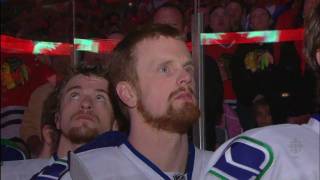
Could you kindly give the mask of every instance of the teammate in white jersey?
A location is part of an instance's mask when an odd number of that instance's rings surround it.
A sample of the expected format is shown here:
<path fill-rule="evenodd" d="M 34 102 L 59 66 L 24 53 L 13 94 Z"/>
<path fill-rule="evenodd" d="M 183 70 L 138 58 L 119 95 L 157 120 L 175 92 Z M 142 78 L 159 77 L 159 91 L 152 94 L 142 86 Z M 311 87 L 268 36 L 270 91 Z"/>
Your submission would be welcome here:
<path fill-rule="evenodd" d="M 211 157 L 205 173 L 201 178 L 206 180 L 217 179 L 279 179 L 302 180 L 300 179 L 316 180 L 320 179 L 319 171 L 320 167 L 320 147 L 319 143 L 320 137 L 319 130 L 320 132 L 319 96 L 320 90 L 319 76 L 320 78 L 320 4 L 318 4 L 310 15 L 306 22 L 305 33 L 305 51 L 309 60 L 308 63 L 314 70 L 316 77 L 318 78 L 316 92 L 318 95 L 316 112 L 311 118 L 307 124 L 301 125 L 287 124 L 270 126 L 268 127 L 250 130 L 230 140 L 222 145 Z"/>
<path fill-rule="evenodd" d="M 49 124 L 59 135 L 58 146 L 53 149 L 54 155 L 51 159 L 33 159 L 25 161 L 7 162 L 1 167 L 1 176 L 4 179 L 29 179 L 33 176 L 33 179 L 43 179 L 49 175 L 52 177 L 58 176 L 68 169 L 67 158 L 67 153 L 74 150 L 93 139 L 100 134 L 112 130 L 114 119 L 114 112 L 109 95 L 109 83 L 107 79 L 107 68 L 102 64 L 97 64 L 93 65 L 81 65 L 73 70 L 64 80 L 45 102 L 44 116 L 41 118 L 45 121 L 44 124 Z M 44 162 L 47 162 L 48 166 L 44 166 Z M 40 172 L 34 176 L 36 172 Z"/>
<path fill-rule="evenodd" d="M 218 149 L 210 159 L 210 160 L 206 175 L 204 179 L 252 179 L 289 179 L 293 180 L 306 179 L 319 179 L 319 138 L 320 116 L 311 118 L 308 124 L 301 125 L 287 124 L 277 125 L 254 129 L 246 132 L 237 137 L 226 142 Z"/>
<path fill-rule="evenodd" d="M 187 132 L 199 118 L 199 111 L 195 94 L 194 63 L 185 43 L 176 29 L 167 25 L 151 25 L 141 27 L 130 33 L 115 48 L 110 64 L 110 81 L 118 102 L 130 123 L 130 130 L 128 139 L 118 146 L 95 149 L 78 154 L 93 179 L 134 179 L 138 180 L 149 179 L 198 179 L 211 153 L 197 149 L 192 143 L 188 142 Z M 70 179 L 71 175 L 67 173 L 62 179 Z"/>

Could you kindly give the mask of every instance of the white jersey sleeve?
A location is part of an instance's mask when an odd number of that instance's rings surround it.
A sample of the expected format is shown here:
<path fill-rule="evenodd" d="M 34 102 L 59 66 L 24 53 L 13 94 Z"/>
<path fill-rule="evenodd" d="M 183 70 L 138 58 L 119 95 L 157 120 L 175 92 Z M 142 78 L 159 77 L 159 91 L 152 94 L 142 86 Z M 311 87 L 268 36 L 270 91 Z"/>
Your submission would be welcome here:
<path fill-rule="evenodd" d="M 205 174 L 200 178 L 205 180 L 218 179 L 282 179 L 299 180 L 303 179 L 314 180 L 319 180 L 319 171 L 320 167 L 319 162 L 319 154 L 320 150 L 319 143 L 319 120 L 311 119 L 308 124 L 302 125 L 285 124 L 281 125 L 277 125 L 261 128 L 254 129 L 246 132 L 224 143 L 214 154 L 210 159 Z"/>

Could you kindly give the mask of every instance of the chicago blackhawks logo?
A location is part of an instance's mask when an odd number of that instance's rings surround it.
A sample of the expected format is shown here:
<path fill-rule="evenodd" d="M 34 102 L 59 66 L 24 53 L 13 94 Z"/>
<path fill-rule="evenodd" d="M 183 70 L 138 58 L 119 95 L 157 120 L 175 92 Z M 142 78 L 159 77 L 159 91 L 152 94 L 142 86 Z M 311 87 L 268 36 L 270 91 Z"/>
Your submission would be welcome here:
<path fill-rule="evenodd" d="M 13 89 L 18 86 L 21 85 L 25 84 L 29 79 L 29 71 L 30 71 L 26 65 L 24 64 L 22 60 L 15 58 L 9 58 L 1 64 L 1 83 L 2 89 L 7 90 Z"/>

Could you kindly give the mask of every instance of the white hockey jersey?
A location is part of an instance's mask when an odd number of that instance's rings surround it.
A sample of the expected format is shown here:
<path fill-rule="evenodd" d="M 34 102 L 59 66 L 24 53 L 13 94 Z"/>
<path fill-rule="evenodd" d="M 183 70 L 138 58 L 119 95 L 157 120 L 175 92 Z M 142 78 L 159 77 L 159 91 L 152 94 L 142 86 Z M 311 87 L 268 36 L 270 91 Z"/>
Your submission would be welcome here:
<path fill-rule="evenodd" d="M 57 154 L 55 154 L 49 159 L 34 159 L 15 161 L 4 161 L 1 167 L 1 179 L 8 180 L 30 180 L 32 177 L 32 180 L 48 180 L 57 179 L 69 169 L 68 165 L 67 158 L 58 158 Z M 119 132 L 114 132 L 110 131 L 98 136 L 96 139 L 87 144 L 82 146 L 75 150 L 76 154 L 77 153 L 90 150 L 95 148 L 112 146 L 116 146 L 122 143 L 126 139 L 125 135 Z"/>
<path fill-rule="evenodd" d="M 225 143 L 215 151 L 209 162 L 205 172 L 201 178 L 206 180 L 221 179 L 249 179 L 288 180 L 319 180 L 320 178 L 319 174 L 320 168 L 319 158 L 320 148 L 319 144 L 320 140 L 319 130 L 320 128 L 320 119 L 318 114 L 309 120 L 308 124 L 300 125 L 288 124 L 276 125 L 250 130 L 230 140 Z"/>
<path fill-rule="evenodd" d="M 53 162 L 54 161 L 51 157 L 51 159 L 30 159 L 26 160 L 10 161 L 4 162 L 1 166 L 1 180 L 29 180 L 34 174 L 38 172 L 44 167 Z"/>
<path fill-rule="evenodd" d="M 135 180 L 147 180 L 176 179 L 180 179 L 182 175 L 172 172 L 167 173 L 162 171 L 154 164 L 136 150 L 132 145 L 126 142 L 119 146 L 101 148 L 87 151 L 77 154 L 88 171 L 91 177 L 95 180 L 100 180 L 104 179 L 113 180 L 128 180 L 126 179 Z M 205 166 L 208 162 L 209 158 L 212 154 L 212 152 L 198 150 L 192 143 L 189 147 L 189 153 L 187 167 L 187 173 L 183 175 L 185 179 L 199 179 L 201 173 L 203 173 Z M 62 178 L 63 180 L 67 179 L 71 179 L 70 173 L 68 171 Z M 161 150 L 158 152 L 161 153 Z"/>

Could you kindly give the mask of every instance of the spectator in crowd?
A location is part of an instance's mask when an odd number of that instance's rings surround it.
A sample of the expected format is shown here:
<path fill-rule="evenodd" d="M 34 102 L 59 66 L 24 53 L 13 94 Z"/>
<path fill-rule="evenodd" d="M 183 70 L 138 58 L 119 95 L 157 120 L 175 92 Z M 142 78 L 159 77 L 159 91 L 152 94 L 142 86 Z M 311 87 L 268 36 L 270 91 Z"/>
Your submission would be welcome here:
<path fill-rule="evenodd" d="M 271 29 L 273 21 L 270 13 L 267 9 L 257 6 L 259 7 L 255 7 L 250 11 L 249 18 L 249 26 L 251 30 L 256 30 L 254 31 L 262 30 L 266 30 Z"/>
<path fill-rule="evenodd" d="M 117 98 L 117 102 L 130 123 L 130 129 L 128 139 L 119 146 L 102 148 L 79 154 L 79 157 L 83 162 L 89 173 L 93 177 L 97 179 L 120 178 L 141 179 L 145 178 L 149 179 L 198 178 L 202 170 L 202 166 L 206 163 L 206 159 L 208 152 L 199 150 L 190 142 L 188 143 L 187 133 L 191 126 L 199 119 L 199 110 L 197 106 L 195 94 L 194 66 L 187 48 L 178 31 L 174 28 L 167 25 L 153 25 L 146 27 L 142 27 L 128 34 L 117 46 L 113 52 L 113 57 L 110 63 L 110 76 L 113 93 Z M 68 173 L 61 179 L 70 179 L 70 174 Z M 112 162 L 112 166 L 106 166 L 110 162 Z M 125 172 L 120 169 L 126 168 Z M 103 166 L 103 169 L 98 168 Z"/>
<path fill-rule="evenodd" d="M 244 26 L 244 21 L 246 13 L 245 10 L 243 2 L 239 0 L 230 0 L 226 5 L 226 12 L 229 18 L 231 27 L 231 30 L 237 32 L 242 31 Z"/>
<path fill-rule="evenodd" d="M 155 11 L 153 15 L 152 23 L 157 24 L 166 24 L 171 26 L 175 28 L 185 37 L 186 33 L 186 24 L 185 19 L 183 15 L 183 11 L 178 5 L 169 3 L 165 3 L 157 9 Z"/>
<path fill-rule="evenodd" d="M 209 21 L 208 26 L 206 31 L 209 32 L 229 32 L 231 29 L 229 15 L 228 17 L 227 11 L 224 6 L 222 6 L 218 5 L 211 8 L 209 12 Z"/>
<path fill-rule="evenodd" d="M 257 127 L 259 127 L 268 126 L 273 124 L 271 112 L 269 104 L 263 96 L 257 96 L 256 99 L 253 100 L 253 111 L 254 117 Z"/>
<path fill-rule="evenodd" d="M 300 125 L 292 124 L 287 124 L 277 125 L 254 129 L 246 132 L 239 136 L 227 142 L 223 145 L 215 152 L 207 166 L 206 172 L 202 178 L 207 179 L 227 178 L 244 179 L 253 179 L 257 178 L 262 179 L 320 179 L 319 169 L 320 161 L 319 143 L 320 121 L 320 115 L 318 111 L 309 120 L 307 124 Z M 318 4 L 314 9 L 306 23 L 305 32 L 305 37 L 306 53 L 308 57 L 310 66 L 313 68 L 315 74 L 319 77 L 320 73 L 320 5 Z M 315 90 L 319 92 L 319 83 Z M 319 100 L 317 106 L 319 107 L 320 104 Z"/>

